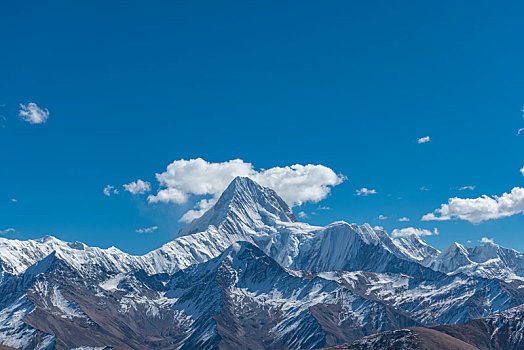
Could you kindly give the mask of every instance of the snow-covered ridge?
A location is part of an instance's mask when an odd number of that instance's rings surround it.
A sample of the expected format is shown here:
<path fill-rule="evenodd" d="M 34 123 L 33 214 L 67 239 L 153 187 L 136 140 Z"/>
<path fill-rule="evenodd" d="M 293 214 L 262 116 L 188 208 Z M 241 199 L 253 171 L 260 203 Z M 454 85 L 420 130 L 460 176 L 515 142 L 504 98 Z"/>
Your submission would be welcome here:
<path fill-rule="evenodd" d="M 487 278 L 512 279 L 519 279 L 524 280 L 524 254 L 512 249 L 505 248 L 493 243 L 488 243 L 470 248 L 455 242 L 440 253 L 426 256 L 421 262 L 423 265 L 442 272 L 450 274 L 462 273 Z"/>

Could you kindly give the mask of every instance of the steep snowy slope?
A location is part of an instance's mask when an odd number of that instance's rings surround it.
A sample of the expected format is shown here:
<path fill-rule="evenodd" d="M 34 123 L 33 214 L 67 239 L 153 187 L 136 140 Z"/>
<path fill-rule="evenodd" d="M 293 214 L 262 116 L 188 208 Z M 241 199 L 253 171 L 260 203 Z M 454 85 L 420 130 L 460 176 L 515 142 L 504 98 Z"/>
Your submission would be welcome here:
<path fill-rule="evenodd" d="M 429 245 L 417 235 L 412 234 L 406 237 L 399 237 L 394 239 L 393 242 L 404 255 L 410 258 L 415 261 L 422 261 L 426 258 L 440 254 L 440 251 L 434 248 Z"/>

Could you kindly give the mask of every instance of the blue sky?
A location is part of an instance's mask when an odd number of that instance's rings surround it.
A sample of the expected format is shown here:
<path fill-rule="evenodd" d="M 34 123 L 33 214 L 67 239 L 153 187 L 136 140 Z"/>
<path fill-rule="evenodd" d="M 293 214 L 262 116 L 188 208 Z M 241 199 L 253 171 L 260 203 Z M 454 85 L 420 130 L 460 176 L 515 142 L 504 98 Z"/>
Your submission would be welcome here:
<path fill-rule="evenodd" d="M 331 193 L 318 203 L 307 202 L 293 210 L 307 214 L 305 221 L 322 226 L 336 220 L 384 226 L 387 231 L 409 227 L 440 231 L 424 239 L 441 250 L 453 241 L 477 243 L 483 236 L 524 252 L 522 202 L 512 203 L 514 215 L 473 223 L 467 220 L 421 221 L 422 216 L 432 212 L 453 197 L 470 198 L 497 195 L 524 187 L 524 135 L 516 136 L 524 124 L 521 111 L 524 100 L 523 2 L 453 1 L 384 1 L 193 2 L 77 1 L 26 1 L 1 4 L 0 105 L 0 229 L 5 237 L 25 239 L 51 234 L 61 239 L 105 247 L 114 245 L 130 253 L 144 253 L 174 238 L 182 224 L 178 220 L 202 198 L 191 194 L 185 203 L 148 203 L 147 195 L 156 195 L 159 185 L 154 174 L 165 172 L 168 165 L 176 160 L 202 158 L 214 164 L 239 159 L 252 164 L 254 171 L 298 164 L 321 164 L 348 178 L 331 189 Z M 44 123 L 29 123 L 20 116 L 21 106 L 31 102 L 50 114 Z M 121 187 L 138 179 L 151 183 L 151 193 L 133 195 Z M 109 184 L 119 189 L 119 194 L 105 197 L 102 190 Z M 354 195 L 363 187 L 377 192 L 366 196 Z M 157 226 L 156 231 L 140 233 L 135 230 Z M 418 144 L 418 139 L 429 135 L 431 141 Z"/>

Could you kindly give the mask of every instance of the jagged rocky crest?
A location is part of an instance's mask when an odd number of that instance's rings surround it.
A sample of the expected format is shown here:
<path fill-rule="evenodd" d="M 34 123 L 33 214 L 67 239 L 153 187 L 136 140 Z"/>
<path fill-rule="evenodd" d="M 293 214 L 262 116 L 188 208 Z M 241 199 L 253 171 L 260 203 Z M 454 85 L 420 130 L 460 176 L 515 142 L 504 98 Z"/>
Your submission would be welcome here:
<path fill-rule="evenodd" d="M 454 243 L 441 253 L 416 236 L 393 239 L 384 231 L 340 221 L 324 227 L 316 227 L 298 221 L 290 208 L 273 190 L 261 186 L 248 178 L 236 178 L 209 211 L 182 229 L 176 239 L 143 256 L 132 256 L 114 248 L 102 249 L 78 243 L 67 243 L 50 236 L 38 240 L 20 241 L 0 238 L 0 344 L 21 349 L 69 349 L 84 346 L 96 347 L 113 346 L 135 349 L 161 348 L 166 349 L 246 349 L 319 348 L 398 328 L 457 324 L 492 315 L 524 303 L 524 257 L 521 253 L 492 244 L 469 248 Z"/>

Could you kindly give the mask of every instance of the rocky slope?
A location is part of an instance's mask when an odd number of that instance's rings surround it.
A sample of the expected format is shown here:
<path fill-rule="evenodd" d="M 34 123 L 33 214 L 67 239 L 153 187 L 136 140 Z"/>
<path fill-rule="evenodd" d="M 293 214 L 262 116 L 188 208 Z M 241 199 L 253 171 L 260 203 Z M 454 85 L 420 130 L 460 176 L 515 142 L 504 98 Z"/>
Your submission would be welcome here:
<path fill-rule="evenodd" d="M 441 326 L 430 328 L 413 327 L 384 332 L 370 336 L 354 341 L 325 349 L 382 350 L 409 350 L 413 349 L 436 350 L 444 349 L 455 350 L 519 350 L 524 349 L 524 306 L 520 306 L 486 318 L 472 320 L 463 324 Z"/>

